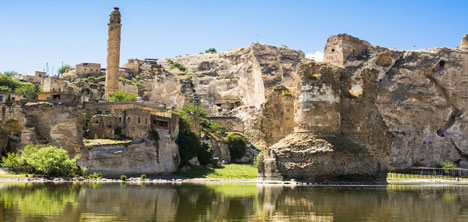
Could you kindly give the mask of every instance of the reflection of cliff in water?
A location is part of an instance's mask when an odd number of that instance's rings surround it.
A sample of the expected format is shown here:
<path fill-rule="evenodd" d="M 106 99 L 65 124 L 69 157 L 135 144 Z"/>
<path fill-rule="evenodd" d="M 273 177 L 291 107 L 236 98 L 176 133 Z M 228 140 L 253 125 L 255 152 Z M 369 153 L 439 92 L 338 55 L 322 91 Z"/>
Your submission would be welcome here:
<path fill-rule="evenodd" d="M 69 221 L 232 221 L 246 220 L 253 221 L 299 221 L 303 220 L 328 221 L 358 220 L 362 221 L 417 220 L 439 218 L 444 221 L 453 221 L 468 217 L 468 188 L 460 187 L 389 186 L 385 187 L 294 187 L 243 185 L 225 185 L 221 184 L 207 185 L 130 185 L 89 183 L 91 184 L 80 184 L 44 185 L 38 184 L 10 184 L 6 186 L 0 185 L 0 221 L 61 221 L 65 218 Z"/>
<path fill-rule="evenodd" d="M 430 219 L 441 218 L 446 221 L 456 221 L 456 219 L 461 217 L 468 218 L 468 195 L 466 195 L 467 187 L 435 187 L 390 185 L 386 187 L 300 187 L 293 188 L 271 187 L 259 187 L 259 198 L 263 200 L 263 217 L 284 218 L 287 216 L 291 219 L 307 218 L 319 221 L 339 221 L 352 219 L 362 221 L 389 220 L 415 218 L 421 219 L 424 218 Z"/>

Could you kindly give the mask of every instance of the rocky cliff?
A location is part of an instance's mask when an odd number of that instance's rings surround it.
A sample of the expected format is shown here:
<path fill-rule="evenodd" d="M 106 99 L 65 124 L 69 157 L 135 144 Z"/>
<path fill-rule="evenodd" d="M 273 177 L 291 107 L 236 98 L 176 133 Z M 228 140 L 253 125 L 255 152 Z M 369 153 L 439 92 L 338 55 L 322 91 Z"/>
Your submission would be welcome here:
<path fill-rule="evenodd" d="M 80 106 L 74 102 L 52 103 L 54 102 L 14 102 L 13 104 L 1 104 L 0 129 L 1 134 L 0 139 L 0 145 L 3 145 L 2 149 L 6 151 L 13 152 L 23 148 L 29 144 L 44 144 L 49 143 L 54 146 L 61 147 L 66 150 L 71 156 L 80 155 L 80 162 L 87 161 L 87 154 L 86 150 L 82 149 L 83 145 L 82 139 L 83 131 L 83 119 Z"/>
<path fill-rule="evenodd" d="M 369 69 L 362 70 L 362 80 L 365 84 L 362 91 L 358 94 L 352 91 L 352 81 L 345 69 L 331 66 L 327 64 L 319 64 L 310 62 L 299 65 L 297 72 L 301 79 L 297 87 L 297 94 L 294 104 L 295 114 L 294 123 L 295 127 L 293 132 L 267 149 L 263 166 L 259 172 L 259 177 L 266 179 L 297 179 L 313 181 L 336 180 L 363 180 L 371 182 L 381 182 L 385 181 L 388 160 L 392 138 L 375 104 L 377 93 L 377 71 Z"/>
<path fill-rule="evenodd" d="M 118 177 L 123 174 L 129 176 L 131 175 L 138 176 L 142 174 L 154 175 L 158 175 L 174 173 L 177 169 L 180 162 L 180 157 L 178 147 L 175 142 L 175 138 L 171 136 L 168 130 L 158 130 L 159 140 L 155 141 L 148 139 L 137 140 L 130 143 L 126 142 L 111 144 L 87 144 L 86 147 L 89 151 L 89 159 L 83 166 L 87 167 L 89 172 L 99 172 L 108 177 Z"/>
<path fill-rule="evenodd" d="M 294 128 L 312 128 L 307 125 L 320 129 L 326 126 L 336 126 L 346 130 L 346 125 L 350 125 L 352 130 L 369 137 L 376 136 L 368 131 L 374 126 L 373 122 L 354 127 L 356 119 L 360 120 L 366 115 L 375 115 L 382 119 L 388 133 L 392 134 L 391 150 L 385 150 L 379 158 L 385 158 L 391 166 L 437 166 L 441 161 L 450 160 L 463 167 L 468 167 L 466 158 L 468 151 L 467 147 L 464 113 L 467 107 L 466 100 L 466 82 L 468 74 L 467 41 L 465 36 L 457 49 L 439 48 L 424 50 L 404 51 L 384 48 L 345 34 L 330 37 L 325 46 L 324 65 L 342 72 L 338 85 L 342 83 L 339 94 L 330 87 L 315 86 L 316 92 L 305 92 L 302 84 L 311 80 L 305 80 L 300 67 L 309 63 L 302 53 L 291 49 L 254 43 L 247 47 L 234 49 L 219 53 L 183 56 L 161 61 L 162 71 L 140 86 L 139 91 L 149 98 L 177 107 L 186 102 L 199 103 L 207 108 L 211 116 L 236 116 L 244 123 L 244 132 L 255 146 L 267 148 L 293 132 Z M 335 106 L 316 105 L 308 107 L 306 100 L 320 100 L 327 96 L 334 96 L 338 98 Z M 372 100 L 368 100 L 365 106 L 373 106 L 371 111 L 362 112 L 361 107 L 354 105 L 366 100 L 365 87 L 372 87 Z M 371 150 L 379 149 L 355 136 L 350 135 L 349 139 L 367 147 Z M 322 113 L 309 119 L 307 109 L 311 109 Z M 320 83 L 322 73 L 313 73 Z M 373 77 L 368 82 L 364 76 Z"/>
<path fill-rule="evenodd" d="M 205 107 L 211 116 L 237 117 L 245 124 L 244 132 L 252 143 L 260 147 L 265 147 L 264 137 L 260 127 L 261 123 L 260 116 L 262 104 L 266 103 L 266 98 L 271 94 L 276 86 L 294 87 L 296 76 L 295 68 L 304 58 L 304 53 L 284 47 L 271 46 L 253 42 L 250 46 L 213 54 L 209 53 L 184 56 L 164 60 L 160 62 L 161 69 L 144 79 L 138 88 L 140 96 L 153 101 L 161 102 L 173 107 L 180 107 L 185 103 L 196 103 Z"/>
<path fill-rule="evenodd" d="M 330 37 L 325 48 L 325 59 L 341 55 L 345 60 L 326 60 L 331 63 L 345 68 L 352 78 L 352 87 L 358 91 L 363 87 L 362 70 L 367 69 L 373 69 L 377 71 L 378 93 L 376 100 L 377 107 L 394 138 L 389 163 L 393 166 L 436 166 L 442 161 L 448 160 L 456 162 L 459 166 L 468 167 L 466 156 L 468 150 L 466 137 L 467 129 L 464 114 L 468 108 L 467 100 L 468 56 L 468 51 L 463 48 L 464 40 L 458 49 L 436 48 L 425 50 L 407 51 L 391 50 L 380 47 L 375 47 L 366 42 L 344 34 Z"/>

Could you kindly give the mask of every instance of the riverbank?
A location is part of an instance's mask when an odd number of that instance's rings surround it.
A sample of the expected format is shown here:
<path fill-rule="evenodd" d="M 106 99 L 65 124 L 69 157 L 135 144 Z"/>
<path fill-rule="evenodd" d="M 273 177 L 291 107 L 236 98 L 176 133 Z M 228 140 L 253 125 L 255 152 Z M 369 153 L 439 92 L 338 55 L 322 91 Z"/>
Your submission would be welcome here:
<path fill-rule="evenodd" d="M 175 175 L 169 176 L 154 177 L 146 179 L 144 179 L 137 177 L 132 177 L 125 180 L 104 178 L 94 179 L 88 179 L 83 177 L 65 178 L 55 178 L 33 177 L 19 177 L 0 175 L 0 182 L 14 182 L 37 183 L 127 183 L 131 184 L 133 183 L 138 184 L 142 183 L 147 184 L 204 184 L 231 183 L 235 184 L 248 183 L 256 183 L 262 185 L 274 185 L 297 186 L 320 186 L 324 185 L 339 186 L 373 185 L 387 185 L 385 184 L 348 183 L 315 183 L 295 181 L 294 180 L 286 181 L 264 181 L 256 179 L 228 178 L 184 178 Z M 468 185 L 468 180 L 444 179 L 409 179 L 405 180 L 387 180 L 388 185 Z"/>
<path fill-rule="evenodd" d="M 324 183 L 304 182 L 292 180 L 286 181 L 265 181 L 257 179 L 257 170 L 253 165 L 237 164 L 232 164 L 214 168 L 194 167 L 187 170 L 179 171 L 172 175 L 164 176 L 152 176 L 148 178 L 134 177 L 130 177 L 124 180 L 111 178 L 89 178 L 85 177 L 57 178 L 44 177 L 28 174 L 12 174 L 0 169 L 0 182 L 19 182 L 42 183 L 129 183 L 168 184 L 180 184 L 185 183 L 202 184 L 231 183 L 254 183 L 268 185 L 283 185 L 302 186 L 325 185 L 386 185 L 386 183 L 371 184 L 367 183 L 351 182 L 328 182 Z M 432 184 L 449 185 L 468 185 L 468 180 L 464 178 L 418 178 L 416 174 L 414 178 L 387 178 L 387 184 L 404 185 L 428 185 Z"/>

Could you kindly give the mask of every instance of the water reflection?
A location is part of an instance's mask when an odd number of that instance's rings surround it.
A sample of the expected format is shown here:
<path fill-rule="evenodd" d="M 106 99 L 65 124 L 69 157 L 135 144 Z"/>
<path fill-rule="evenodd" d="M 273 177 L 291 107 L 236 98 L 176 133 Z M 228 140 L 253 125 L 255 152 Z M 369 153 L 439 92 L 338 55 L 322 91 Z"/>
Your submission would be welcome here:
<path fill-rule="evenodd" d="M 468 221 L 468 187 L 450 186 L 415 186 L 393 185 L 385 187 L 300 187 L 258 186 L 254 184 L 243 184 L 225 185 L 221 184 L 201 185 L 159 185 L 103 184 L 98 183 L 80 184 L 50 184 L 0 183 L 0 221 L 198 221 L 414 221 L 418 220 L 441 221 Z"/>

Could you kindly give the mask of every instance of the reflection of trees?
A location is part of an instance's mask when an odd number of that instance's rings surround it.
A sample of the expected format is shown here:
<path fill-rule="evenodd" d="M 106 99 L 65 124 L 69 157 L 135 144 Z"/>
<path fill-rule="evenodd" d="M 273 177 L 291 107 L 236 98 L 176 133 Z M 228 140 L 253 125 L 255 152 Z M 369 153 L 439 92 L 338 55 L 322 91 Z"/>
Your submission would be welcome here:
<path fill-rule="evenodd" d="M 79 221 L 83 220 L 94 221 L 124 220 L 137 221 L 243 221 L 344 221 L 349 220 L 372 221 L 414 220 L 432 218 L 442 218 L 446 221 L 454 221 L 462 215 L 468 214 L 468 199 L 465 187 L 423 187 L 419 186 L 357 187 L 291 187 L 244 185 L 173 185 L 167 184 L 142 186 L 129 184 L 123 188 L 118 184 L 64 184 L 60 185 L 22 184 L 23 185 L 0 188 L 0 222 L 8 218 L 13 221 L 31 221 L 32 216 L 41 220 L 60 221 L 65 217 L 69 221 Z"/>
<path fill-rule="evenodd" d="M 10 186 L 0 191 L 0 201 L 4 204 L 5 208 L 16 209 L 25 217 L 35 216 L 35 217 L 39 216 L 60 215 L 69 207 L 73 207 L 76 195 L 80 192 L 80 187 L 69 184 L 64 186 L 57 186 L 52 184 L 45 186 L 38 184 L 24 184 L 21 186 Z"/>
<path fill-rule="evenodd" d="M 214 221 L 240 219 L 246 219 L 249 215 L 253 214 L 253 204 L 256 197 L 256 185 L 229 185 L 217 184 L 215 185 L 185 185 L 177 186 L 176 188 L 179 195 L 179 204 L 177 209 L 176 220 L 185 221 L 191 221 L 195 220 L 206 221 Z"/>

